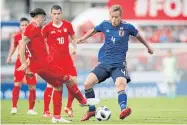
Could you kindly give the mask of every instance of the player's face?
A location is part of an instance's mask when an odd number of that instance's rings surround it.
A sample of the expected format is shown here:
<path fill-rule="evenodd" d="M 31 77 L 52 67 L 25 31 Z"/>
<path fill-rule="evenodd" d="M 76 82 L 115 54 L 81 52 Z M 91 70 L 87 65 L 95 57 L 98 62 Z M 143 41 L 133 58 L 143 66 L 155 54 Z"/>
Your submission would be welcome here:
<path fill-rule="evenodd" d="M 52 18 L 53 22 L 60 22 L 62 18 L 62 10 L 58 9 L 58 10 L 53 9 L 51 13 Z"/>
<path fill-rule="evenodd" d="M 41 27 L 43 26 L 46 19 L 46 16 L 44 15 L 40 15 L 38 16 L 39 24 Z"/>
<path fill-rule="evenodd" d="M 116 27 L 117 26 L 120 24 L 121 20 L 121 16 L 120 11 L 113 11 L 115 12 L 110 12 L 110 19 L 112 23 L 112 25 Z"/>
<path fill-rule="evenodd" d="M 30 23 L 27 21 L 21 21 L 20 24 L 20 28 L 21 32 L 25 30 L 26 26 Z"/>

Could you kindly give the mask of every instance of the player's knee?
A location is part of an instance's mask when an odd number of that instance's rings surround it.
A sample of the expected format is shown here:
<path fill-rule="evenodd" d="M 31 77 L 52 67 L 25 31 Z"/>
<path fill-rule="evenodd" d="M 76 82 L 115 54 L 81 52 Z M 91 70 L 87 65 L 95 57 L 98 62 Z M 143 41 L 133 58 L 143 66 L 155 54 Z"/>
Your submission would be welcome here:
<path fill-rule="evenodd" d="M 126 79 L 122 77 L 118 77 L 115 82 L 116 87 L 117 91 L 125 90 L 126 85 L 127 81 Z"/>
<path fill-rule="evenodd" d="M 60 86 L 58 87 L 54 87 L 54 90 L 57 91 L 62 91 L 63 87 L 64 86 Z"/>
<path fill-rule="evenodd" d="M 13 85 L 17 86 L 21 86 L 21 82 L 15 82 L 15 84 Z"/>
<path fill-rule="evenodd" d="M 77 83 L 77 77 L 76 76 L 72 76 L 72 79 L 74 83 Z"/>
<path fill-rule="evenodd" d="M 48 89 L 49 88 L 53 88 L 53 86 L 48 83 L 47 84 Z"/>
<path fill-rule="evenodd" d="M 35 90 L 36 88 L 36 86 L 34 85 L 29 85 L 28 88 L 29 86 L 29 90 Z"/>

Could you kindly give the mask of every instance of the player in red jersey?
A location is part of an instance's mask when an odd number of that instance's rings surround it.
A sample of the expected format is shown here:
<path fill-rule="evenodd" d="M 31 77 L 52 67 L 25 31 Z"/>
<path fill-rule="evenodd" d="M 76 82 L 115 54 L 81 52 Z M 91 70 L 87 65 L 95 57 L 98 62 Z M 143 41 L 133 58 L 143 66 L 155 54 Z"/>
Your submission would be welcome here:
<path fill-rule="evenodd" d="M 51 11 L 52 21 L 47 24 L 46 24 L 42 30 L 44 37 L 45 39 L 46 37 L 47 44 L 49 47 L 49 52 L 52 52 L 57 51 L 54 53 L 57 53 L 55 59 L 56 57 L 56 62 L 59 66 L 63 66 L 66 72 L 72 76 L 74 83 L 77 83 L 77 74 L 76 69 L 71 58 L 71 56 L 69 52 L 69 36 L 71 37 L 73 48 L 71 48 L 71 54 L 75 54 L 76 52 L 76 42 L 73 42 L 75 39 L 74 31 L 71 23 L 65 20 L 61 20 L 62 18 L 62 8 L 58 5 L 54 5 L 51 9 Z M 48 83 L 45 91 L 44 94 L 44 117 L 50 117 L 49 106 L 51 98 L 53 87 L 49 84 Z M 67 113 L 69 117 L 73 117 L 72 104 L 74 97 L 71 93 L 72 92 L 68 91 L 68 100 L 67 105 L 65 108 L 65 112 Z"/>
<path fill-rule="evenodd" d="M 36 96 L 36 86 L 37 80 L 36 82 L 36 78 L 35 74 L 34 77 L 30 78 L 29 78 L 26 76 L 24 71 L 19 71 L 15 70 L 20 66 L 21 66 L 21 63 L 19 58 L 19 54 L 18 53 L 17 59 L 15 64 L 14 79 L 14 87 L 12 93 L 12 108 L 11 112 L 12 114 L 16 114 L 17 112 L 17 104 L 19 97 L 20 89 L 22 82 L 24 82 L 28 84 L 29 88 L 29 98 L 28 96 L 29 103 L 29 107 L 28 114 L 32 115 L 36 115 L 38 113 L 33 110 L 35 104 Z M 29 23 L 29 21 L 28 19 L 23 17 L 23 18 L 20 19 L 20 32 L 19 32 L 14 36 L 14 40 L 12 44 L 11 45 L 9 53 L 7 59 L 7 64 L 10 64 L 11 62 L 11 58 L 18 46 L 20 41 L 22 38 L 22 34 L 26 27 Z M 29 62 L 28 54 L 30 53 L 26 52 L 26 56 Z"/>
<path fill-rule="evenodd" d="M 55 57 L 57 57 L 56 52 L 56 51 L 48 53 L 46 47 L 46 43 L 45 45 L 43 34 L 42 36 L 41 28 L 45 20 L 45 16 L 46 14 L 44 10 L 40 8 L 37 8 L 30 12 L 31 17 L 33 17 L 32 22 L 27 26 L 23 35 L 22 40 L 20 46 L 20 57 L 22 65 L 17 69 L 18 71 L 25 70 L 26 74 L 31 77 L 32 77 L 35 72 L 43 79 L 54 87 L 53 98 L 53 116 L 52 121 L 53 123 L 62 122 L 71 122 L 61 117 L 62 99 L 62 89 L 63 83 L 65 83 L 68 89 L 75 97 L 79 102 L 82 105 L 91 105 L 99 103 L 99 99 L 86 99 L 82 94 L 77 86 L 72 79 L 72 77 L 68 74 L 67 74 L 63 68 L 56 64 L 56 60 Z M 24 54 L 26 48 L 26 44 L 31 53 L 30 63 L 30 67 L 28 67 L 28 63 L 26 62 L 26 58 Z"/>

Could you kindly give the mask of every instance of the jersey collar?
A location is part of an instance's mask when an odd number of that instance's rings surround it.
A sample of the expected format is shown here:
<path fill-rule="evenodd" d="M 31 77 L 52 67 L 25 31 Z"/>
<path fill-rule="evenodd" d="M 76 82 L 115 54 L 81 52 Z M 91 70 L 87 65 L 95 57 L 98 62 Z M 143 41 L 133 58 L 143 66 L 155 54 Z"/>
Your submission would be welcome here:
<path fill-rule="evenodd" d="M 54 27 L 59 28 L 63 25 L 63 22 L 61 20 L 61 24 L 57 25 L 53 23 L 52 24 Z"/>

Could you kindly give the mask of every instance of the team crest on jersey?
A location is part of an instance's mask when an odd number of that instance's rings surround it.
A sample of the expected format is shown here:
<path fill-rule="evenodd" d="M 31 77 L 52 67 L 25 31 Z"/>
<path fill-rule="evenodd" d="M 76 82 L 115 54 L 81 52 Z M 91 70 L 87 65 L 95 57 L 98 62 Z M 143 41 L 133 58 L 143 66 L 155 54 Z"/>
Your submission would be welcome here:
<path fill-rule="evenodd" d="M 64 28 L 64 32 L 67 32 L 67 28 Z"/>
<path fill-rule="evenodd" d="M 119 36 L 122 37 L 124 36 L 124 31 L 123 27 L 120 27 L 119 32 Z"/>

